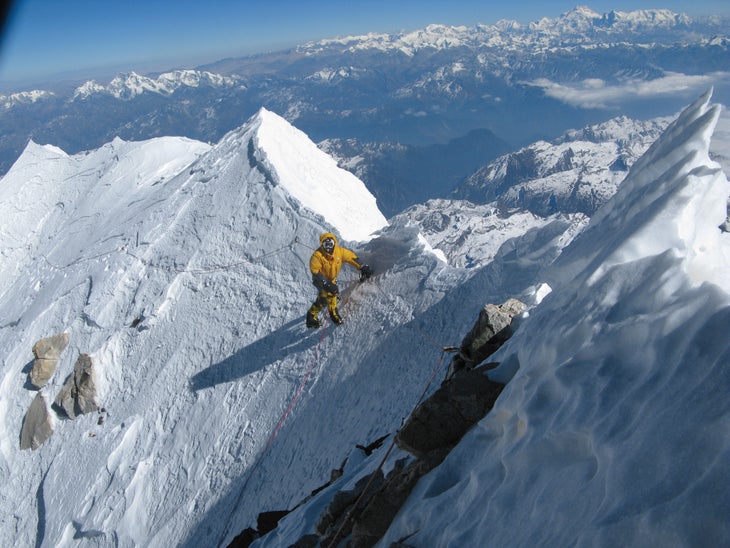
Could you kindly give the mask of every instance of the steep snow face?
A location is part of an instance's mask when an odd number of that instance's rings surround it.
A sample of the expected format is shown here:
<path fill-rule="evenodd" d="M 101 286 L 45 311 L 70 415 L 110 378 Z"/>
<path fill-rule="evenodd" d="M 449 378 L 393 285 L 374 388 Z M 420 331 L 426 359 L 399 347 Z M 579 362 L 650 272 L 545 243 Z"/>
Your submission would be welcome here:
<path fill-rule="evenodd" d="M 302 132 L 274 113 L 262 109 L 258 115 L 260 125 L 255 141 L 255 147 L 263 153 L 261 163 L 272 171 L 274 180 L 282 185 L 284 189 L 306 207 L 323 216 L 327 222 L 337 227 L 344 238 L 350 240 L 365 240 L 386 224 L 386 220 L 376 205 L 376 200 L 359 179 L 350 173 L 339 168 L 334 159 L 321 150 Z"/>
<path fill-rule="evenodd" d="M 116 225 L 125 225 L 128 220 L 135 217 L 142 219 L 150 201 L 166 199 L 173 188 L 166 183 L 197 158 L 209 150 L 210 145 L 183 138 L 160 138 L 143 142 L 129 143 L 117 139 L 97 150 L 72 156 L 53 146 L 29 143 L 21 156 L 0 184 L 0 235 L 2 239 L 0 276 L 3 281 L 0 296 L 9 291 L 17 273 L 21 272 L 32 263 L 46 262 L 50 264 L 57 258 L 71 257 L 75 260 L 85 256 L 114 249 L 112 244 L 105 245 L 99 239 L 99 233 L 110 235 Z M 128 244 L 135 234 L 128 234 L 126 240 L 120 236 L 113 241 L 117 245 Z M 96 218 L 94 231 L 87 231 L 88 224 L 84 220 L 90 217 Z M 73 245 L 73 249 L 59 248 L 61 240 L 65 246 Z"/>
<path fill-rule="evenodd" d="M 709 94 L 687 108 L 635 165 L 615 196 L 591 220 L 590 225 L 565 251 L 545 275 L 554 291 L 529 313 L 512 339 L 492 358 L 503 364 L 489 375 L 508 384 L 491 413 L 467 435 L 440 467 L 421 481 L 381 544 L 407 538 L 412 545 L 474 546 L 488 540 L 493 545 L 616 545 L 727 545 L 730 541 L 727 518 L 730 496 L 724 487 L 730 470 L 730 401 L 730 344 L 726 335 L 730 319 L 730 236 L 717 230 L 725 218 L 725 203 L 730 190 L 727 179 L 707 153 L 720 107 L 708 105 Z"/>

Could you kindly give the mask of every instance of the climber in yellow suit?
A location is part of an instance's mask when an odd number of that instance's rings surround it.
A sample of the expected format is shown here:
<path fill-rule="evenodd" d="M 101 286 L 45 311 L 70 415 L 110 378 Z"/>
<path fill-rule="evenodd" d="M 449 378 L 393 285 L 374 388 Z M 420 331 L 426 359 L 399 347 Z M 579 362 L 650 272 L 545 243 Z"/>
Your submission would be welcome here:
<path fill-rule="evenodd" d="M 337 278 L 343 263 L 347 263 L 358 269 L 363 280 L 368 278 L 372 275 L 372 271 L 367 264 L 362 264 L 354 252 L 338 245 L 337 237 L 331 231 L 320 235 L 320 247 L 314 251 L 310 259 L 310 269 L 313 277 L 312 281 L 319 291 L 317 298 L 307 312 L 306 321 L 307 327 L 321 327 L 321 321 L 317 318 L 322 307 L 327 306 L 330 317 L 335 324 L 341 324 L 342 320 L 337 309 L 339 290 L 337 283 Z"/>

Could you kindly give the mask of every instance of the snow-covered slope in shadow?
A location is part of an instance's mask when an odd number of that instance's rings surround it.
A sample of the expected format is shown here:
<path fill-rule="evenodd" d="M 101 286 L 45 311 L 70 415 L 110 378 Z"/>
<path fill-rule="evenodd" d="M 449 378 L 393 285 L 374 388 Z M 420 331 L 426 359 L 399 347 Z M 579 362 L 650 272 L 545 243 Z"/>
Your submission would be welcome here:
<path fill-rule="evenodd" d="M 554 289 L 520 326 L 518 332 L 493 358 L 503 363 L 489 377 L 509 383 L 489 415 L 465 437 L 443 464 L 420 482 L 381 544 L 408 538 L 408 545 L 471 546 L 487 543 L 497 546 L 572 545 L 724 545 L 730 541 L 727 519 L 730 497 L 723 486 L 730 470 L 730 405 L 726 396 L 730 386 L 730 348 L 726 332 L 730 323 L 730 241 L 717 227 L 725 220 L 725 205 L 730 189 L 725 175 L 707 154 L 720 107 L 709 105 L 709 93 L 687 108 L 634 167 L 618 192 L 592 219 L 589 228 L 565 250 L 546 277 Z"/>

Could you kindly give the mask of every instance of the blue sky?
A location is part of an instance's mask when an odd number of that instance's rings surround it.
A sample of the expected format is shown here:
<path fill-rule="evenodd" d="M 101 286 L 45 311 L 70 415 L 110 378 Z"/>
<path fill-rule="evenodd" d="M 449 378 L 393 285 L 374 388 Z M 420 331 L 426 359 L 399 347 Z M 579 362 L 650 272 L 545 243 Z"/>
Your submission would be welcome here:
<path fill-rule="evenodd" d="M 599 12 L 663 7 L 692 15 L 730 12 L 727 0 L 664 0 L 640 2 L 620 0 L 524 0 L 509 2 L 495 0 L 313 0 L 15 0 L 7 17 L 0 46 L 0 84 L 52 81 L 61 77 L 90 78 L 127 70 L 144 72 L 194 66 L 228 57 L 281 49 L 309 40 L 354 34 L 418 29 L 430 23 L 461 25 L 490 24 L 502 19 L 513 19 L 525 23 L 544 17 L 554 17 L 578 5 L 585 5 Z"/>

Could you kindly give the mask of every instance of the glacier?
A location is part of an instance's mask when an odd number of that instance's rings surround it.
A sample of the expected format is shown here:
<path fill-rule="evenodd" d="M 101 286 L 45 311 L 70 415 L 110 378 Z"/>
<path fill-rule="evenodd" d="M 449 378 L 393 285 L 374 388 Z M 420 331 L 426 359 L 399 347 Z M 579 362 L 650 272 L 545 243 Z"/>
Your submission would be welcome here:
<path fill-rule="evenodd" d="M 172 137 L 139 142 L 116 140 L 99 149 L 70 156 L 58 148 L 31 143 L 0 183 L 0 482 L 0 539 L 4 545 L 226 546 L 264 510 L 294 509 L 271 534 L 256 541 L 258 546 L 287 546 L 312 531 L 319 512 L 336 493 L 376 469 L 385 448 L 366 456 L 356 447 L 396 432 L 422 394 L 447 345 L 458 344 L 484 304 L 518 296 L 531 306 L 513 338 L 499 351 L 493 377 L 508 384 L 493 410 L 416 488 L 382 540 L 383 547 L 405 538 L 412 546 L 657 543 L 728 544 L 730 498 L 723 487 L 730 468 L 727 432 L 730 420 L 728 236 L 717 228 L 726 218 L 727 178 L 707 153 L 720 109 L 706 95 L 686 109 L 634 166 L 617 192 L 568 246 L 569 222 L 540 223 L 504 243 L 482 267 L 467 269 L 447 264 L 404 216 L 386 221 L 364 186 L 283 119 L 264 109 L 213 145 Z M 60 332 L 71 335 L 56 374 L 40 392 L 50 404 L 80 352 L 90 354 L 99 372 L 99 413 L 55 421 L 53 434 L 36 452 L 18 449 L 22 418 L 37 392 L 24 386 L 34 341 Z M 375 271 L 374 279 L 361 285 L 352 270 L 342 273 L 344 326 L 305 330 L 304 314 L 314 296 L 306 264 L 321 231 L 335 230 Z M 345 462 L 343 477 L 309 498 Z M 397 448 L 384 464 L 386 472 L 407 455 Z"/>

